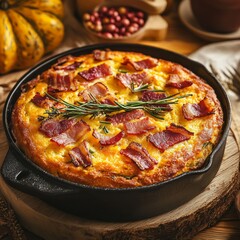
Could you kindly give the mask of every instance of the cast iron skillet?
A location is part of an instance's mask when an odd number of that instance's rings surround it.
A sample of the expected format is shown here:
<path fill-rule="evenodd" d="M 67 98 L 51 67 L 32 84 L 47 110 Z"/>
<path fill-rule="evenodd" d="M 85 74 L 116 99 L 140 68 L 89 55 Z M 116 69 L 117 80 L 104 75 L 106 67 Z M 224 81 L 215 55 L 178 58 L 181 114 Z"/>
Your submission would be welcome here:
<path fill-rule="evenodd" d="M 110 221 L 121 221 L 136 220 L 151 217 L 174 209 L 198 195 L 209 184 L 216 174 L 219 168 L 221 163 L 230 126 L 230 104 L 227 96 L 223 88 L 212 75 L 208 72 L 204 66 L 185 57 L 169 51 L 149 46 L 134 44 L 98 44 L 70 50 L 53 57 L 36 66 L 22 77 L 17 83 L 7 98 L 3 114 L 3 120 L 6 133 L 9 143 L 9 149 L 1 169 L 2 175 L 8 184 L 22 191 L 35 196 L 64 211 L 87 218 L 98 219 Z M 13 107 L 20 94 L 20 86 L 34 78 L 39 74 L 46 70 L 60 58 L 67 55 L 78 55 L 90 53 L 95 49 L 104 49 L 108 48 L 113 50 L 142 52 L 153 57 L 160 58 L 178 63 L 184 66 L 207 81 L 215 90 L 218 97 L 221 102 L 224 114 L 224 123 L 222 137 L 207 160 L 204 166 L 198 170 L 183 174 L 173 179 L 160 183 L 148 186 L 126 189 L 112 189 L 87 186 L 70 182 L 51 175 L 36 165 L 29 159 L 25 155 L 17 146 L 11 131 L 11 115 Z"/>

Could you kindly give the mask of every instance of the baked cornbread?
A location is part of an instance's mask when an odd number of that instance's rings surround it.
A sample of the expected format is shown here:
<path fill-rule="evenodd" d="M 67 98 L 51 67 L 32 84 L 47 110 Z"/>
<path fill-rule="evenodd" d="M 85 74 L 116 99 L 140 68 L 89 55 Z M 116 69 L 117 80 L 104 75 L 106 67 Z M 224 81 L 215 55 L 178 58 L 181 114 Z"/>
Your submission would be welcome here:
<path fill-rule="evenodd" d="M 22 86 L 22 92 L 14 107 L 12 114 L 12 129 L 18 145 L 23 152 L 36 164 L 53 175 L 74 182 L 94 186 L 112 188 L 134 187 L 143 186 L 165 181 L 183 173 L 188 172 L 201 167 L 220 137 L 223 123 L 223 114 L 221 106 L 213 89 L 203 80 L 179 64 L 165 60 L 153 58 L 140 53 L 105 50 L 96 50 L 90 54 L 78 56 L 66 56 L 36 78 Z"/>

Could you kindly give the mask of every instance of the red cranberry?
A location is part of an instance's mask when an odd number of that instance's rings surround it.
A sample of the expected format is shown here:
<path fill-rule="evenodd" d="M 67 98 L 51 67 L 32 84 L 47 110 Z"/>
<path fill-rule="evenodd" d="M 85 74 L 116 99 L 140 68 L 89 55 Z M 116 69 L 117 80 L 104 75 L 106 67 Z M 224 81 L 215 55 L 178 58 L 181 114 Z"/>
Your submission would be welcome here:
<path fill-rule="evenodd" d="M 108 7 L 106 6 L 102 6 L 100 9 L 100 11 L 104 13 L 108 12 Z"/>
<path fill-rule="evenodd" d="M 109 33 L 115 32 L 116 28 L 117 27 L 113 24 L 109 24 L 105 26 L 106 31 L 111 32 Z"/>
<path fill-rule="evenodd" d="M 125 18 L 122 19 L 122 24 L 125 26 L 129 26 L 130 24 L 130 23 L 129 19 Z"/>
<path fill-rule="evenodd" d="M 112 38 L 113 36 L 111 33 L 107 32 L 106 31 L 103 35 L 107 38 Z"/>
<path fill-rule="evenodd" d="M 130 25 L 128 29 L 129 34 L 130 33 L 133 33 L 137 31 L 138 29 L 134 26 Z"/>
<path fill-rule="evenodd" d="M 95 18 L 92 14 L 90 17 L 91 22 L 94 23 L 95 19 Z"/>
<path fill-rule="evenodd" d="M 137 23 L 139 22 L 139 18 L 135 17 L 132 19 L 132 22 Z"/>
<path fill-rule="evenodd" d="M 144 19 L 139 19 L 138 23 L 139 23 L 140 26 L 143 26 L 145 22 Z"/>
<path fill-rule="evenodd" d="M 139 13 L 138 11 L 136 15 L 140 18 L 144 18 L 144 13 L 139 11 Z"/>
<path fill-rule="evenodd" d="M 134 13 L 133 12 L 129 12 L 128 14 L 127 12 L 127 16 L 130 20 L 131 19 L 134 17 Z"/>
<path fill-rule="evenodd" d="M 119 34 L 118 33 L 114 33 L 113 36 L 115 38 L 119 38 Z"/>
<path fill-rule="evenodd" d="M 95 11 L 95 13 L 94 11 L 92 15 L 96 18 L 100 17 L 99 16 L 99 13 Z"/>
<path fill-rule="evenodd" d="M 126 30 L 125 26 L 124 28 L 123 26 L 121 29 L 120 27 L 120 32 L 121 34 L 125 34 Z"/>
<path fill-rule="evenodd" d="M 114 16 L 114 14 L 115 10 L 113 8 L 109 10 L 108 13 L 109 16 Z"/>
<path fill-rule="evenodd" d="M 121 21 L 121 17 L 119 15 L 115 17 L 115 19 L 118 23 L 119 22 Z"/>

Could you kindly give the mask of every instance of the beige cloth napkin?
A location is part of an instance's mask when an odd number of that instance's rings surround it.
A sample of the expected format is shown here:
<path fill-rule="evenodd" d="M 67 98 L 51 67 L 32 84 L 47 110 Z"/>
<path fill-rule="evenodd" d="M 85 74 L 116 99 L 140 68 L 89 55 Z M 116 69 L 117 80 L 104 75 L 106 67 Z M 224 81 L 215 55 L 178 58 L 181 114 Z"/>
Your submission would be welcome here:
<path fill-rule="evenodd" d="M 229 78 L 225 76 L 223 72 L 227 72 L 229 69 L 232 70 L 232 68 L 238 69 L 240 74 L 240 40 L 234 40 L 230 41 L 227 41 L 210 44 L 203 47 L 189 56 L 190 58 L 203 64 L 209 71 L 213 73 L 218 80 L 222 83 L 231 99 L 238 99 L 240 95 L 240 89 L 231 88 L 232 81 L 233 79 L 229 77 Z M 239 84 L 240 86 L 240 81 Z"/>

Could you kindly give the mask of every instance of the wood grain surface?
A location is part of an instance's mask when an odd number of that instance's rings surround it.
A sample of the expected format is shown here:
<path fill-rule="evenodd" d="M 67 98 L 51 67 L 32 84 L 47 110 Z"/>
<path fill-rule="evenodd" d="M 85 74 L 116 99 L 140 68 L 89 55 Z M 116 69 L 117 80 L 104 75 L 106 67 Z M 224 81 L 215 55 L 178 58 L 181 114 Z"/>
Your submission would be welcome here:
<path fill-rule="evenodd" d="M 240 240 L 240 220 L 236 212 L 233 202 L 235 192 L 239 186 L 237 178 L 238 173 L 239 155 L 234 155 L 234 164 L 232 161 L 226 162 L 221 167 L 225 176 L 226 173 L 229 178 L 220 177 L 222 182 L 220 185 L 216 184 L 205 190 L 210 191 L 215 188 L 211 204 L 201 205 L 200 203 L 192 208 L 190 214 L 188 206 L 183 206 L 185 213 L 187 212 L 188 221 L 182 221 L 181 214 L 179 216 L 176 211 L 170 212 L 171 220 L 167 221 L 166 217 L 162 216 L 162 221 L 165 221 L 167 228 L 160 224 L 158 218 L 149 219 L 143 223 L 136 222 L 118 225 L 120 224 L 109 225 L 104 223 L 96 223 L 93 230 L 89 221 L 74 218 L 74 222 L 77 226 L 67 230 L 72 234 L 77 234 L 80 221 L 81 232 L 77 239 L 82 240 L 89 239 L 93 240 L 98 239 L 160 239 L 162 228 L 166 234 L 162 239 L 172 239 L 173 234 L 177 238 L 182 239 L 193 238 L 195 240 Z M 181 54 L 187 55 L 209 43 L 198 38 L 183 26 L 179 19 L 177 12 L 177 6 L 175 3 L 180 1 L 174 1 L 174 3 L 163 16 L 168 23 L 168 30 L 166 39 L 159 41 L 152 39 L 141 40 L 139 43 L 158 47 L 177 52 Z M 28 202 L 30 197 L 31 203 L 35 201 L 32 197 L 13 190 L 9 188 L 9 195 L 18 202 L 18 196 L 21 196 L 19 203 L 16 204 L 15 208 L 28 207 L 27 211 L 29 215 L 24 214 L 19 218 L 22 226 L 27 227 L 36 233 L 43 234 L 45 230 L 39 225 L 31 228 L 30 224 L 40 219 L 34 217 L 35 212 L 43 206 L 45 206 L 43 214 L 36 215 L 46 222 L 52 220 L 52 211 L 58 219 L 54 223 L 57 231 L 51 230 L 54 237 L 61 232 L 62 222 L 59 226 L 59 220 L 66 216 L 62 212 L 53 210 L 37 199 L 39 205 L 35 206 L 35 210 Z M 26 70 L 9 74 L 4 76 L 0 76 L 0 158 L 2 162 L 8 148 L 7 140 L 4 133 L 2 121 L 2 111 L 4 102 L 9 92 L 19 77 L 26 72 Z M 232 148 L 237 149 L 237 145 L 240 141 L 240 105 L 239 100 L 235 98 L 231 98 L 232 108 L 232 129 L 236 137 L 231 133 L 228 139 L 228 143 L 225 154 L 232 155 Z M 57 51 L 58 52 L 74 47 L 79 46 L 80 39 L 76 43 L 74 39 L 76 28 L 69 27 L 65 34 L 71 36 L 71 41 L 65 41 Z M 6 235 L 6 221 L 0 221 L 0 236 Z M 29 240 L 36 239 L 26 231 L 25 232 Z M 148 231 L 142 228 L 146 223 L 148 227 Z M 149 237 L 157 234 L 158 238 Z M 220 198 L 216 196 L 222 191 Z M 126 230 L 129 234 L 126 238 Z M 171 228 L 176 230 L 172 233 Z M 205 211 L 201 211 L 204 207 Z M 5 239 L 13 239 L 11 237 Z M 200 209 L 197 212 L 196 208 Z M 202 228 L 203 231 L 199 232 Z"/>

